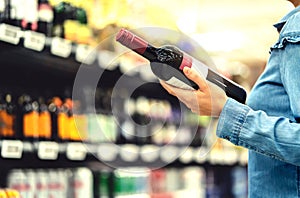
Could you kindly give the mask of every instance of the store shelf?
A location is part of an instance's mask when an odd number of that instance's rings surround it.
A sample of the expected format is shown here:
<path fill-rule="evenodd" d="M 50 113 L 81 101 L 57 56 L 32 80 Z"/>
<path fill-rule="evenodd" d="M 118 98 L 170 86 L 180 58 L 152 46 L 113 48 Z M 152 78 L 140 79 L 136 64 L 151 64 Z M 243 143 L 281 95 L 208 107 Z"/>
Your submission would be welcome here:
<path fill-rule="evenodd" d="M 245 165 L 245 161 L 248 157 L 242 152 L 230 150 L 221 150 L 219 155 L 212 155 L 209 153 L 201 156 L 200 152 L 205 153 L 206 148 L 196 147 L 174 146 L 170 145 L 162 146 L 149 145 L 139 146 L 133 144 L 119 145 L 110 143 L 92 144 L 77 142 L 60 143 L 48 141 L 42 141 L 33 143 L 24 141 L 14 140 L 1 140 L 0 142 L 2 159 L 13 159 L 22 160 L 26 155 L 30 154 L 36 156 L 37 159 L 55 163 L 63 155 L 67 160 L 75 162 L 86 162 L 99 161 L 114 167 L 144 166 L 147 167 L 160 167 L 174 163 L 183 165 L 196 164 L 200 165 L 206 163 L 214 165 L 232 165 L 236 164 Z"/>
<path fill-rule="evenodd" d="M 91 49 L 84 52 L 84 48 L 89 46 L 78 45 L 72 42 L 70 55 L 63 57 L 53 54 L 51 47 L 53 39 L 57 38 L 46 38 L 45 44 L 41 51 L 30 49 L 24 46 L 24 39 L 25 31 L 20 31 L 17 35 L 21 35 L 17 44 L 10 43 L 1 39 L 1 33 L 0 36 L 0 56 L 5 58 L 0 58 L 0 63 L 2 67 L 2 71 L 0 74 L 0 80 L 1 84 L 9 84 L 9 85 L 17 88 L 21 86 L 28 88 L 36 87 L 42 89 L 46 87 L 55 88 L 63 86 L 72 87 L 76 78 L 82 77 L 85 78 L 84 82 L 86 85 L 93 84 L 92 80 L 99 79 L 98 86 L 105 87 L 114 87 L 121 77 L 126 83 L 119 83 L 117 88 L 136 89 L 139 84 L 138 90 L 147 96 L 161 97 L 162 96 L 172 98 L 158 85 L 157 80 L 150 82 L 141 78 L 139 74 L 128 76 L 120 71 L 119 66 L 112 70 L 105 70 L 102 65 L 99 65 L 99 54 L 102 51 L 92 50 L 93 58 L 85 63 L 85 57 Z M 84 54 L 79 57 L 80 52 Z M 78 72 L 80 72 L 80 76 L 78 77 Z"/>

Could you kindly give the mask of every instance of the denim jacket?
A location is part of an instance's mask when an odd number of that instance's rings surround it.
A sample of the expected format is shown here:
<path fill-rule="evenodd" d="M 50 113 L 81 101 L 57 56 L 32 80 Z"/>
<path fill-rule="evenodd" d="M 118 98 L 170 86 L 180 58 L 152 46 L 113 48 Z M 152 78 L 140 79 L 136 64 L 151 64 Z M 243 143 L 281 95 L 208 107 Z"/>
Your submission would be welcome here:
<path fill-rule="evenodd" d="M 217 130 L 217 135 L 222 138 L 226 139 L 236 145 L 242 146 L 249 149 L 248 171 L 249 197 L 265 197 L 275 198 L 300 197 L 300 90 L 300 7 L 297 7 L 288 14 L 278 23 L 274 25 L 280 31 L 278 41 L 271 47 L 270 56 L 266 68 L 255 84 L 247 100 L 247 105 L 241 104 L 232 99 L 228 99 L 220 115 Z"/>

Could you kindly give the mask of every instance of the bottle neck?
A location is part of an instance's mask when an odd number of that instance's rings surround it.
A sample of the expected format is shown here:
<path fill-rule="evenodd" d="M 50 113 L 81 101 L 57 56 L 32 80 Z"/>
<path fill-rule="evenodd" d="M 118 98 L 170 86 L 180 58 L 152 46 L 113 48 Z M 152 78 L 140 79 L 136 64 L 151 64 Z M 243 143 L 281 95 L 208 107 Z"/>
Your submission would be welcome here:
<path fill-rule="evenodd" d="M 117 35 L 116 40 L 119 42 L 123 45 L 134 51 L 144 57 L 150 61 L 154 61 L 156 58 L 156 50 L 158 49 L 151 45 L 146 41 L 129 31 L 124 29 L 121 29 Z"/>

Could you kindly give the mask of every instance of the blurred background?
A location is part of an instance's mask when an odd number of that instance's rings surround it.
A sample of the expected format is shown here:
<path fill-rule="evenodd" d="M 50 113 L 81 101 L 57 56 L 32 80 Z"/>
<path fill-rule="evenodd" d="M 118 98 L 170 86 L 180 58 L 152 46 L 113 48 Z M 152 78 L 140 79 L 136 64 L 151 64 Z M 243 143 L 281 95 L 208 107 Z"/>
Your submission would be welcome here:
<path fill-rule="evenodd" d="M 173 44 L 195 57 L 213 64 L 222 74 L 240 84 L 249 92 L 266 65 L 269 55 L 269 50 L 279 35 L 273 25 L 292 9 L 292 4 L 285 0 L 224 0 L 220 1 L 204 0 L 142 0 L 0 0 L 0 149 L 0 197 L 44 198 L 57 197 L 65 198 L 86 197 L 122 197 L 169 198 L 186 196 L 196 198 L 247 197 L 247 150 L 215 137 L 217 119 L 200 116 L 192 113 L 175 98 L 166 93 L 158 83 L 155 77 L 149 69 L 147 61 L 133 53 L 123 53 L 125 48 L 115 41 L 115 35 L 123 27 L 129 29 L 157 46 L 164 44 Z M 84 74 L 83 81 L 77 86 L 75 80 L 79 73 Z M 128 92 L 132 87 L 136 88 L 133 93 Z M 156 28 L 167 31 L 150 31 Z M 120 79 L 125 80 L 117 84 Z"/>

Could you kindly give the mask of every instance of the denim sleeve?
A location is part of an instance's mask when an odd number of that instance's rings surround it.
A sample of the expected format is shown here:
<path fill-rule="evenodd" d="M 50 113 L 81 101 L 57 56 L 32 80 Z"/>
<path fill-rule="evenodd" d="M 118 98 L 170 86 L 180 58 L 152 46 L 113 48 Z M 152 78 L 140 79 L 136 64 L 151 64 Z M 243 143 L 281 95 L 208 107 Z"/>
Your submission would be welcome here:
<path fill-rule="evenodd" d="M 282 53 L 281 60 L 282 60 L 281 69 L 282 82 L 285 89 L 289 98 L 291 110 L 296 121 L 299 122 L 300 120 L 300 99 L 299 101 L 300 95 L 300 42 L 300 32 L 296 40 L 295 38 L 295 43 L 293 42 L 288 42 L 285 44 L 285 48 Z"/>
<path fill-rule="evenodd" d="M 240 146 L 247 148 L 276 159 L 300 166 L 300 124 L 295 123 L 291 123 L 289 119 L 284 117 L 276 117 L 268 116 L 264 111 L 254 111 L 249 107 L 240 103 L 239 103 L 232 99 L 228 99 L 220 116 L 217 128 L 217 136 L 228 140 L 234 144 Z"/>

